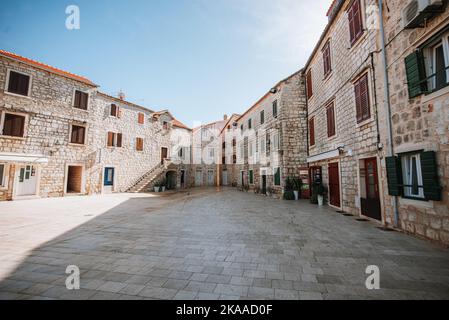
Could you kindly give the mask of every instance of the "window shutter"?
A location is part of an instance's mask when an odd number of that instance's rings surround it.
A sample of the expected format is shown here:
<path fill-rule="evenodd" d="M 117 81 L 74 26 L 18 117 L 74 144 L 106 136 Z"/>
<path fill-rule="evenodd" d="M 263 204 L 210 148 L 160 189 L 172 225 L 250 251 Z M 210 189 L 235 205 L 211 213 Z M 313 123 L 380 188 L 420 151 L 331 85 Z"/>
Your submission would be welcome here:
<path fill-rule="evenodd" d="M 117 116 L 118 114 L 117 110 L 117 106 L 115 104 L 111 104 L 110 109 L 110 115 L 113 116 Z"/>
<path fill-rule="evenodd" d="M 81 99 L 82 103 L 81 108 L 85 110 L 87 109 L 88 101 L 88 94 L 83 92 L 82 94 L 81 92 L 82 101 Z"/>
<path fill-rule="evenodd" d="M 274 184 L 276 185 L 278 185 L 282 184 L 280 182 L 280 168 L 276 168 L 276 169 L 274 177 Z"/>
<path fill-rule="evenodd" d="M 368 82 L 368 75 L 366 74 L 361 78 L 360 83 L 360 100 L 361 105 L 360 107 L 362 121 L 370 118 L 370 105 L 369 101 Z"/>
<path fill-rule="evenodd" d="M 398 157 L 386 157 L 386 166 L 388 186 L 388 194 L 392 196 L 401 196 L 403 191 L 402 184 L 402 174 L 400 161 Z"/>
<path fill-rule="evenodd" d="M 120 118 L 122 117 L 122 109 L 119 107 L 117 107 L 117 117 Z"/>
<path fill-rule="evenodd" d="M 113 146 L 114 144 L 114 133 L 110 132 L 108 132 L 108 135 L 107 146 Z"/>
<path fill-rule="evenodd" d="M 424 194 L 426 199 L 429 200 L 441 201 L 441 188 L 439 184 L 439 180 L 437 167 L 436 154 L 434 151 L 428 151 L 420 154 L 422 175 L 423 180 Z"/>
<path fill-rule="evenodd" d="M 315 137 L 314 122 L 314 118 L 313 118 L 309 120 L 309 130 L 310 140 L 310 144 L 311 146 L 315 145 Z"/>
<path fill-rule="evenodd" d="M 332 104 L 328 106 L 327 111 L 327 129 L 328 137 L 331 137 L 335 135 L 335 124 L 334 107 L 334 103 L 330 103 Z"/>
<path fill-rule="evenodd" d="M 117 133 L 117 147 L 122 147 L 122 133 Z"/>
<path fill-rule="evenodd" d="M 311 70 L 309 70 L 306 76 L 307 92 L 307 98 L 309 99 L 311 98 L 313 94 L 312 81 L 312 75 Z"/>
<path fill-rule="evenodd" d="M 80 99 L 80 93 L 79 91 L 75 91 L 75 96 L 74 107 L 80 108 L 81 104 Z"/>
<path fill-rule="evenodd" d="M 424 64 L 424 59 L 422 51 L 418 50 L 409 55 L 405 59 L 405 64 L 407 80 L 409 97 L 411 99 L 422 94 L 427 92 L 427 86 L 425 69 Z"/>

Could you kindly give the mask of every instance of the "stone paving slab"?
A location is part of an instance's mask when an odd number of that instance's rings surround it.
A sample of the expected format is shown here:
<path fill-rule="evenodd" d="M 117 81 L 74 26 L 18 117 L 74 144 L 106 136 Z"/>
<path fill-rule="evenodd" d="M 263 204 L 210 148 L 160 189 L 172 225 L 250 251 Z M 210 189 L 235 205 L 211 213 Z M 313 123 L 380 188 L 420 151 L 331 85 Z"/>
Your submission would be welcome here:
<path fill-rule="evenodd" d="M 402 233 L 381 231 L 374 222 L 359 222 L 353 217 L 346 217 L 327 207 L 320 208 L 305 201 L 282 201 L 226 188 L 222 190 L 210 189 L 193 189 L 189 195 L 182 193 L 164 197 L 141 195 L 119 194 L 103 196 L 44 199 L 0 203 L 0 299 L 179 299 L 183 300 L 256 299 L 320 300 L 333 299 L 449 299 L 449 250 Z M 81 290 L 67 290 L 65 269 L 69 265 L 78 265 L 81 275 Z M 377 265 L 380 270 L 380 290 L 368 290 L 365 286 L 367 265 Z"/>

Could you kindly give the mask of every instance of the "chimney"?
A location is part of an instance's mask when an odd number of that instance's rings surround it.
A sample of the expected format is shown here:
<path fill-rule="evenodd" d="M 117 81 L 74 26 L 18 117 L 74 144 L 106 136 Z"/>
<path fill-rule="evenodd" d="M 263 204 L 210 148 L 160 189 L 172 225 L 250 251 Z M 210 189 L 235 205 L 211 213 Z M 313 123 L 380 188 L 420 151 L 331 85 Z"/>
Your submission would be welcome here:
<path fill-rule="evenodd" d="M 227 120 L 228 119 L 228 115 L 226 114 L 224 114 L 223 119 L 223 120 Z"/>
<path fill-rule="evenodd" d="M 118 98 L 121 100 L 125 100 L 125 95 L 123 91 L 121 89 L 120 92 L 118 94 Z"/>

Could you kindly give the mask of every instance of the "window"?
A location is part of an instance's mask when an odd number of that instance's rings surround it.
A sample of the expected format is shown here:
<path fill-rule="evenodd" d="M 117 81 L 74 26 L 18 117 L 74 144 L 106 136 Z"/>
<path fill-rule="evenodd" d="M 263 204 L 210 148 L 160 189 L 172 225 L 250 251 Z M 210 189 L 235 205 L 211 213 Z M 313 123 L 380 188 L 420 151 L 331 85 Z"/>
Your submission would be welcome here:
<path fill-rule="evenodd" d="M 227 127 L 227 131 L 229 132 L 231 128 L 231 126 L 229 124 Z"/>
<path fill-rule="evenodd" d="M 253 170 L 249 170 L 249 182 L 250 184 L 254 184 L 254 175 Z"/>
<path fill-rule="evenodd" d="M 142 113 L 138 113 L 138 124 L 144 124 L 144 114 Z M 164 127 L 164 129 L 168 129 L 166 128 Z"/>
<path fill-rule="evenodd" d="M 401 154 L 398 156 L 386 157 L 386 166 L 388 186 L 388 194 L 394 196 L 401 196 L 421 200 L 428 200 L 441 201 L 442 189 L 440 186 L 437 161 L 436 152 L 432 151 L 427 151 L 423 152 L 413 152 Z"/>
<path fill-rule="evenodd" d="M 222 164 L 226 164 L 226 158 L 224 155 L 222 158 Z"/>
<path fill-rule="evenodd" d="M 232 159 L 233 164 L 236 164 L 237 163 L 237 159 L 235 154 L 234 156 L 233 154 Z"/>
<path fill-rule="evenodd" d="M 314 146 L 315 144 L 315 133 L 314 118 L 311 118 L 309 121 L 309 132 L 310 146 Z"/>
<path fill-rule="evenodd" d="M 235 147 L 236 145 L 236 140 L 234 137 L 232 141 L 232 146 Z"/>
<path fill-rule="evenodd" d="M 245 130 L 244 129 L 244 125 L 242 123 L 240 127 L 241 131 Z"/>
<path fill-rule="evenodd" d="M 261 138 L 260 141 L 260 150 L 261 154 L 264 154 L 265 152 L 265 138 Z"/>
<path fill-rule="evenodd" d="M 120 133 L 108 132 L 107 145 L 109 147 L 122 147 L 122 134 Z"/>
<path fill-rule="evenodd" d="M 77 108 L 84 110 L 87 110 L 88 104 L 88 93 L 83 92 L 78 90 L 75 90 L 74 107 Z"/>
<path fill-rule="evenodd" d="M 9 72 L 8 92 L 24 96 L 28 96 L 29 94 L 30 76 L 20 73 L 12 71 Z"/>
<path fill-rule="evenodd" d="M 143 144 L 143 138 L 137 137 L 136 140 L 136 151 L 143 151 L 144 147 Z"/>
<path fill-rule="evenodd" d="M 5 113 L 4 115 L 4 119 L 3 128 L 2 134 L 6 136 L 20 137 L 24 137 L 25 117 L 25 116 L 14 114 L 9 113 Z"/>
<path fill-rule="evenodd" d="M 424 198 L 423 186 L 423 182 L 421 170 L 420 154 L 411 154 L 409 155 L 405 155 L 401 157 L 402 163 L 403 172 L 404 192 L 404 196 L 416 198 Z"/>
<path fill-rule="evenodd" d="M 368 73 L 366 73 L 354 83 L 355 94 L 356 106 L 356 113 L 357 123 L 362 122 L 370 118 L 370 103 L 368 85 Z"/>
<path fill-rule="evenodd" d="M 330 44 L 330 40 L 328 40 L 326 44 L 324 46 L 322 52 L 323 58 L 324 76 L 325 77 L 326 77 L 330 74 L 332 70 L 331 65 L 331 59 Z"/>
<path fill-rule="evenodd" d="M 277 118 L 278 114 L 278 104 L 276 99 L 275 101 L 273 101 L 272 105 L 272 109 L 273 117 L 276 118 Z"/>
<path fill-rule="evenodd" d="M 215 154 L 215 149 L 213 148 L 209 148 L 209 157 L 213 159 Z"/>
<path fill-rule="evenodd" d="M 273 150 L 277 151 L 280 150 L 280 136 L 278 132 L 277 132 L 273 134 L 273 139 L 272 137 L 273 145 Z"/>
<path fill-rule="evenodd" d="M 225 150 L 226 148 L 226 143 L 224 140 L 222 143 L 222 149 Z"/>
<path fill-rule="evenodd" d="M 111 104 L 110 109 L 110 115 L 114 117 L 119 117 L 119 109 L 117 105 L 113 104 Z"/>
<path fill-rule="evenodd" d="M 335 113 L 334 102 L 333 102 L 327 106 L 326 115 L 327 113 L 327 129 L 328 137 L 332 137 L 336 134 L 335 121 Z"/>
<path fill-rule="evenodd" d="M 348 15 L 350 35 L 350 42 L 352 46 L 362 35 L 363 33 L 363 28 L 362 13 L 360 0 L 354 0 L 350 6 L 348 10 Z"/>
<path fill-rule="evenodd" d="M 163 128 L 164 130 L 168 130 L 169 129 L 168 122 L 167 121 L 163 121 Z"/>
<path fill-rule="evenodd" d="M 249 147 L 248 145 L 249 151 L 249 156 L 252 156 L 253 154 L 253 143 L 251 142 L 249 142 Z"/>
<path fill-rule="evenodd" d="M 264 111 L 263 109 L 260 113 L 260 124 L 264 124 Z"/>
<path fill-rule="evenodd" d="M 307 99 L 310 99 L 313 95 L 312 73 L 311 70 L 309 70 L 306 75 L 306 79 L 307 95 Z"/>
<path fill-rule="evenodd" d="M 71 137 L 70 142 L 76 144 L 85 144 L 85 133 L 86 129 L 84 126 L 72 125 L 71 128 Z"/>
<path fill-rule="evenodd" d="M 278 167 L 276 168 L 274 168 L 274 185 L 276 186 L 280 186 L 281 184 L 281 177 L 280 168 Z"/>
<path fill-rule="evenodd" d="M 252 127 L 252 119 L 248 119 L 248 129 L 251 129 Z"/>
<path fill-rule="evenodd" d="M 4 164 L 0 164 L 0 187 L 5 187 L 6 185 L 6 165 Z"/>

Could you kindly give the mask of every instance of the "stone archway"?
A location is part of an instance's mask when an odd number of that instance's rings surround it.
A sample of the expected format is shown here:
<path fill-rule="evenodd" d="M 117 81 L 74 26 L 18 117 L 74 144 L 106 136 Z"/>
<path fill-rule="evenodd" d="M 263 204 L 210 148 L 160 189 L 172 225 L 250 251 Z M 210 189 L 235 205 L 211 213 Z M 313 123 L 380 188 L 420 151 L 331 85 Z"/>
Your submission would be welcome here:
<path fill-rule="evenodd" d="M 170 171 L 166 172 L 166 177 L 167 187 L 166 185 L 167 190 L 173 190 L 177 188 L 177 172 L 175 171 Z"/>

